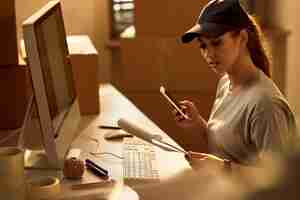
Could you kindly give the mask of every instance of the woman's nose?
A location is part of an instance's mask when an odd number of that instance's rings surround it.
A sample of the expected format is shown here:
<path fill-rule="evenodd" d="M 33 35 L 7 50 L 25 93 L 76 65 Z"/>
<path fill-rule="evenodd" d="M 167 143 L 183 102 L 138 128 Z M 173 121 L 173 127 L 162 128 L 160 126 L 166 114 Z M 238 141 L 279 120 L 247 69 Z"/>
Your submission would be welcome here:
<path fill-rule="evenodd" d="M 209 48 L 208 47 L 206 50 L 205 49 L 203 54 L 205 59 L 209 64 L 212 60 L 213 62 L 214 56 L 215 58 L 215 53 L 213 49 Z"/>

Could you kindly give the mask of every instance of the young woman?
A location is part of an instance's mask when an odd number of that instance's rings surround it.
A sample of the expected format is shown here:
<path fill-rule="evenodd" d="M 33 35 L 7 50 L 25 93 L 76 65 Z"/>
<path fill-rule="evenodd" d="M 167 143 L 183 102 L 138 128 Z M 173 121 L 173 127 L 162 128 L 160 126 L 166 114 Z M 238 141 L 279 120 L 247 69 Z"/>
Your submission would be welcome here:
<path fill-rule="evenodd" d="M 215 99 L 208 122 L 199 113 L 193 102 L 185 100 L 180 103 L 182 107 L 189 118 L 185 119 L 179 115 L 174 111 L 176 123 L 183 128 L 198 127 L 205 130 L 206 135 L 201 135 L 199 138 L 206 140 L 208 145 L 208 154 L 195 154 L 191 153 L 187 157 L 193 166 L 197 162 L 197 166 L 207 161 L 211 161 L 222 164 L 220 161 L 227 160 L 238 166 L 247 166 L 257 164 L 264 154 L 271 152 L 284 152 L 287 148 L 291 146 L 291 141 L 295 141 L 296 133 L 296 124 L 294 115 L 284 97 L 271 79 L 270 62 L 263 44 L 262 32 L 259 26 L 251 16 L 247 14 L 241 6 L 238 0 L 212 0 L 203 8 L 198 19 L 196 24 L 182 36 L 183 44 L 195 40 L 199 43 L 200 52 L 210 68 L 220 76 Z"/>

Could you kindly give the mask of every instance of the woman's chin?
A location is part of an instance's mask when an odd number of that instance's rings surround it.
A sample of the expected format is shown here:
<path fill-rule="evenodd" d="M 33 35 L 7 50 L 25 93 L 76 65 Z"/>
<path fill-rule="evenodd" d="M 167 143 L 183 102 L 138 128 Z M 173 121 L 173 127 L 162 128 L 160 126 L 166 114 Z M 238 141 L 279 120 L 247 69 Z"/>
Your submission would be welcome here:
<path fill-rule="evenodd" d="M 221 77 L 226 74 L 226 72 L 219 70 L 215 69 L 217 68 L 212 68 L 212 71 L 217 74 L 217 75 Z"/>

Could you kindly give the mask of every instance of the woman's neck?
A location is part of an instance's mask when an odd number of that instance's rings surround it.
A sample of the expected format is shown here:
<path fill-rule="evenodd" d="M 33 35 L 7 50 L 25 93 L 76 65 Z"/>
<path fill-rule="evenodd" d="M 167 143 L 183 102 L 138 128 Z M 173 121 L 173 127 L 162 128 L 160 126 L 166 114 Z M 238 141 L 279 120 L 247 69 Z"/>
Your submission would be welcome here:
<path fill-rule="evenodd" d="M 230 89 L 233 90 L 240 88 L 256 78 L 257 70 L 258 70 L 256 66 L 253 63 L 250 57 L 251 56 L 247 56 L 243 59 L 242 59 L 233 66 L 232 69 L 228 74 L 230 81 Z"/>

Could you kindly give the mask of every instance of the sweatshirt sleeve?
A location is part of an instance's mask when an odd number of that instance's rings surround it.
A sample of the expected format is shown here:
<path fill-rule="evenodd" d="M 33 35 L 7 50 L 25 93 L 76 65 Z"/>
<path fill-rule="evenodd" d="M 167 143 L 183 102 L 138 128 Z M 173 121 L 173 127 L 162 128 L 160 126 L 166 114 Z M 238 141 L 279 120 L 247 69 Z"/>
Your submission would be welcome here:
<path fill-rule="evenodd" d="M 251 120 L 250 131 L 250 137 L 252 142 L 255 146 L 258 153 L 278 152 L 282 152 L 286 149 L 287 145 L 290 145 L 289 141 L 290 141 L 292 135 L 295 134 L 296 126 L 294 117 L 289 108 L 281 102 L 276 102 L 272 101 L 271 103 L 265 104 L 263 108 L 256 113 Z"/>

